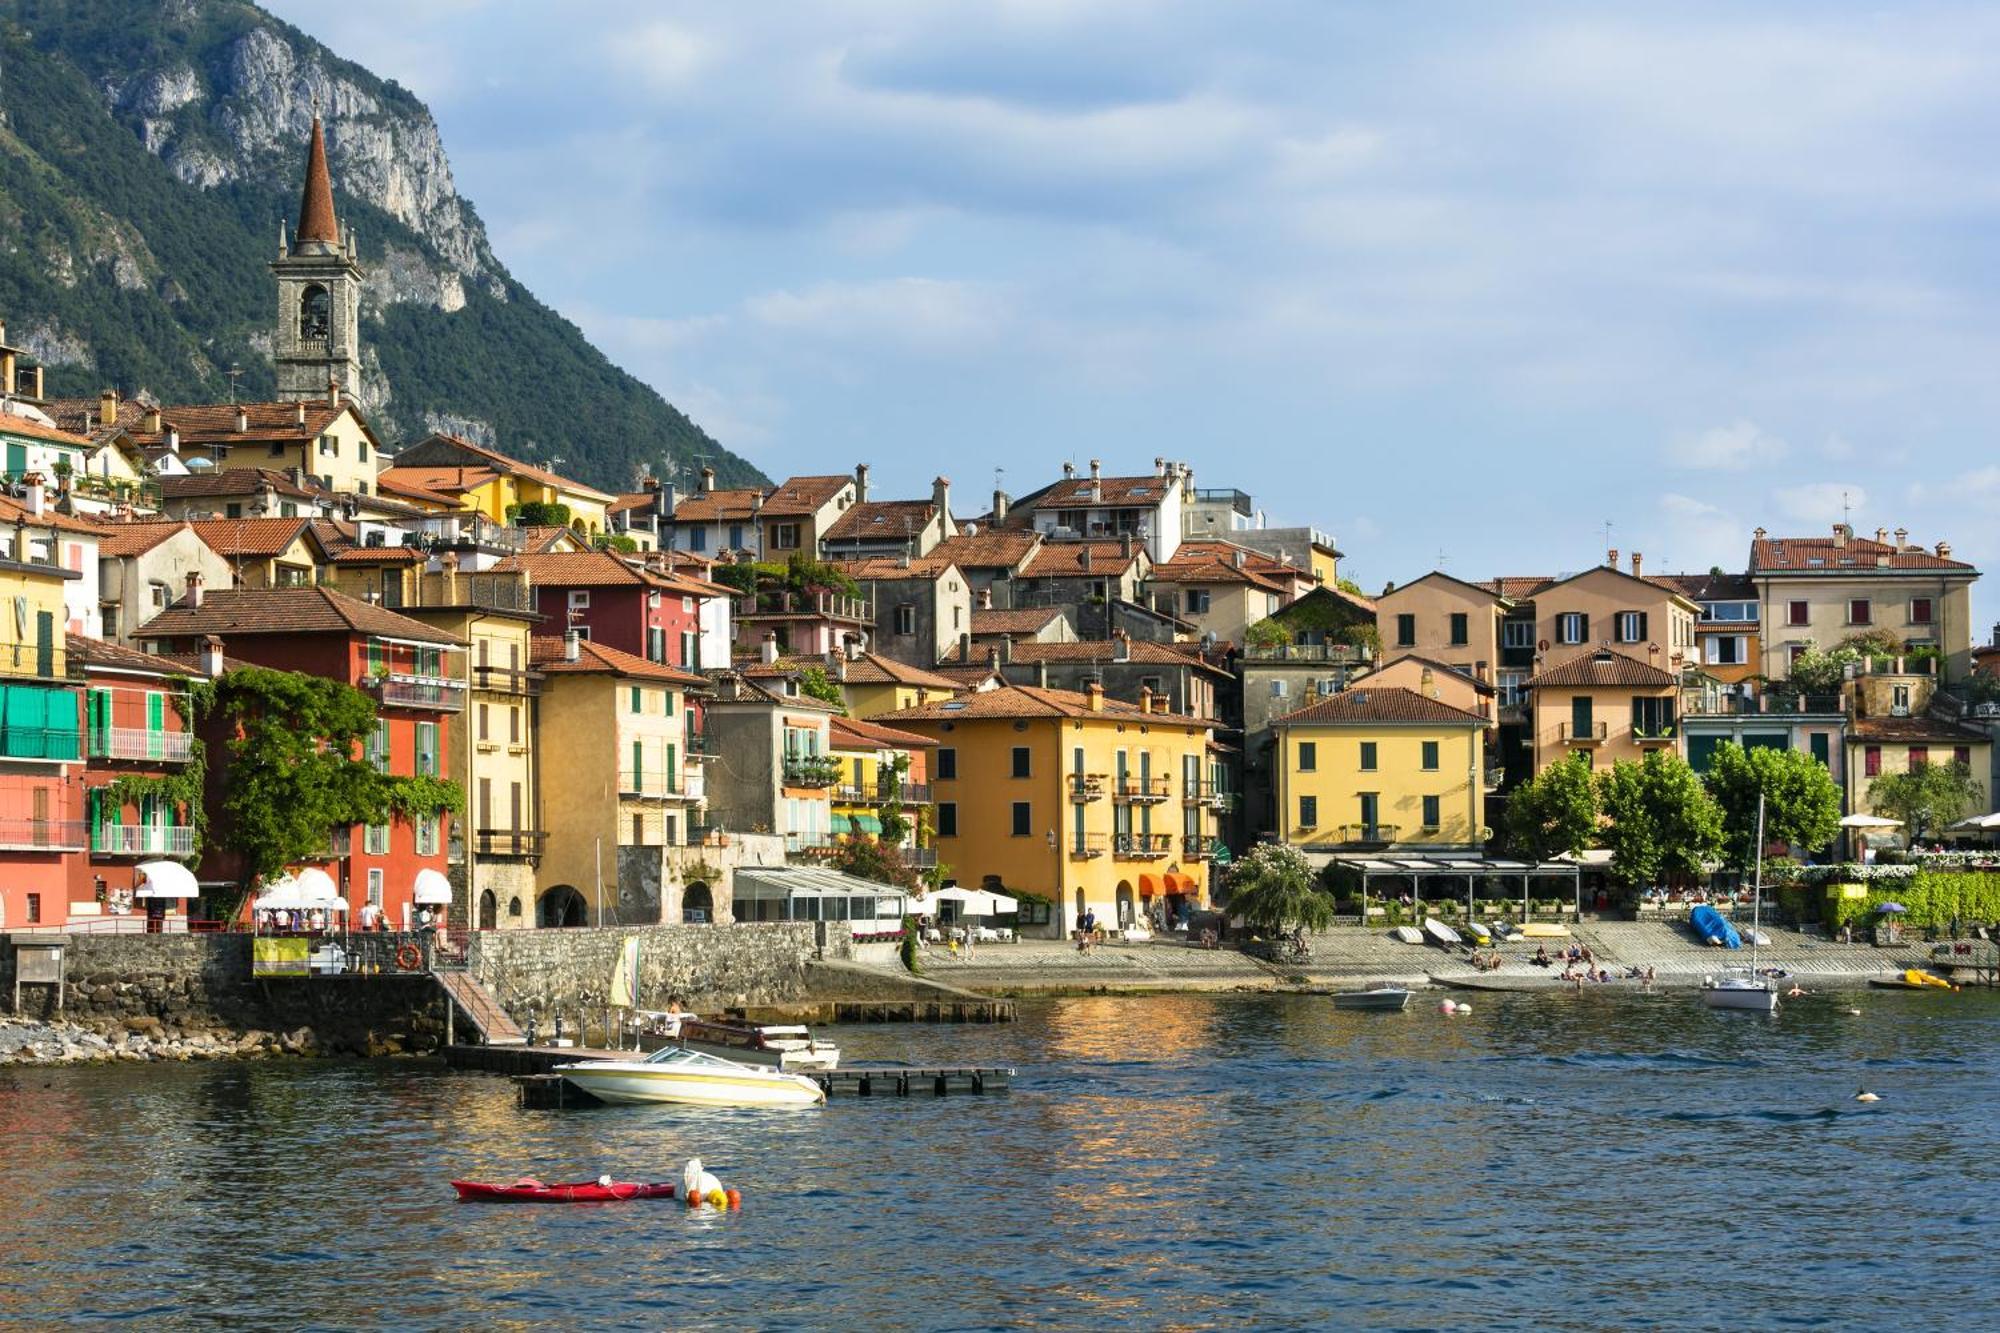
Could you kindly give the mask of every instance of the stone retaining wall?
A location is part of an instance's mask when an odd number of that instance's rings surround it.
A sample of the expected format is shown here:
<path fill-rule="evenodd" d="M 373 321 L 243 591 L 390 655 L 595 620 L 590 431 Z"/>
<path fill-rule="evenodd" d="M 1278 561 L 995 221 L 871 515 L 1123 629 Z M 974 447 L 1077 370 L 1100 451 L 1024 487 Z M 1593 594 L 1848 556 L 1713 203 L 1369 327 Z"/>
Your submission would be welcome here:
<path fill-rule="evenodd" d="M 518 1023 L 533 1017 L 601 1010 L 609 1006 L 609 989 L 619 950 L 628 936 L 640 939 L 640 1008 L 664 1009 L 674 997 L 697 1012 L 721 1007 L 774 1003 L 798 998 L 806 993 L 806 971 L 816 952 L 813 922 L 715 925 L 671 925 L 490 932 L 477 935 L 470 961 L 471 973 L 488 986 Z"/>

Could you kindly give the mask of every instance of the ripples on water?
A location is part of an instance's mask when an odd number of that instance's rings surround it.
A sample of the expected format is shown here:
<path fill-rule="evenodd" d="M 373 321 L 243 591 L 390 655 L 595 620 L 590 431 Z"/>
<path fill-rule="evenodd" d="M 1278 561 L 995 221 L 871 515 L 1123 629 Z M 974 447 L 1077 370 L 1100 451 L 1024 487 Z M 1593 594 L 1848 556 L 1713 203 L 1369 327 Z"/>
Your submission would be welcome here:
<path fill-rule="evenodd" d="M 1992 1301 L 1990 1254 L 2000 1239 L 2000 996 L 1811 997 L 1776 1018 L 1706 1011 L 1685 995 L 1478 996 L 1474 1015 L 1449 1020 L 1419 1001 L 1403 1017 L 1341 1013 L 1311 998 L 1173 997 L 1035 1002 L 1013 1027 L 841 1029 L 847 1058 L 1015 1064 L 1021 1076 L 1008 1097 L 837 1102 L 817 1112 L 519 1111 L 507 1080 L 413 1064 L 230 1064 L 0 1072 L 2 1322 L 277 1327 L 1152 1327 L 1684 1327 L 1855 1324 L 1936 1309 L 1976 1318 Z M 448 1178 L 673 1177 L 693 1154 L 747 1195 L 742 1214 L 692 1217 L 677 1205 L 507 1207 L 456 1204 Z M 1864 1081 L 1883 1102 L 1852 1102 Z"/>

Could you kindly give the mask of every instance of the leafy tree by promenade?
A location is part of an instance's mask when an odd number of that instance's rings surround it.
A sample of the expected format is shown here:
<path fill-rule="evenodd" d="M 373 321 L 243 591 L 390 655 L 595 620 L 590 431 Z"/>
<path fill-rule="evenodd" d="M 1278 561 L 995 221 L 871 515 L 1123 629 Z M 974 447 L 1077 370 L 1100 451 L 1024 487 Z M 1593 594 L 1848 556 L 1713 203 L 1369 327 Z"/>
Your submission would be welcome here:
<path fill-rule="evenodd" d="M 1884 774 L 1871 781 L 1868 791 L 1869 803 L 1876 813 L 1903 821 L 1911 843 L 1931 835 L 1963 817 L 1971 803 L 1981 796 L 1981 788 L 1966 764 L 1926 764 L 1904 773 Z"/>
<path fill-rule="evenodd" d="M 1721 851 L 1723 836 L 1721 811 L 1692 770 L 1678 755 L 1656 749 L 1639 762 L 1619 762 L 1597 779 L 1600 807 L 1610 822 L 1600 836 L 1612 853 L 1615 872 L 1628 884 L 1642 886 L 1664 881 L 1686 881 L 1702 874 L 1705 862 Z"/>
<path fill-rule="evenodd" d="M 1251 850 L 1229 873 L 1229 910 L 1263 932 L 1282 933 L 1295 926 L 1314 931 L 1326 929 L 1335 914 L 1334 898 L 1322 887 L 1305 857 L 1297 849 L 1277 843 L 1261 843 Z"/>
<path fill-rule="evenodd" d="M 1723 741 L 1714 751 L 1704 782 L 1722 812 L 1724 860 L 1730 867 L 1747 872 L 1755 858 L 1759 794 L 1764 796 L 1765 838 L 1789 844 L 1795 854 L 1827 846 L 1839 832 L 1841 793 L 1825 764 L 1803 751 L 1765 747 L 1746 749 L 1732 741 Z"/>
<path fill-rule="evenodd" d="M 837 842 L 825 862 L 829 868 L 864 879 L 915 891 L 921 887 L 921 878 L 917 869 L 904 858 L 898 846 L 871 838 L 853 837 Z"/>
<path fill-rule="evenodd" d="M 1561 855 L 1576 855 L 1591 845 L 1598 832 L 1598 798 L 1588 757 L 1580 753 L 1550 765 L 1515 791 L 1508 803 L 1506 819 L 1507 842 L 1511 850 L 1525 858 L 1538 861 Z"/>

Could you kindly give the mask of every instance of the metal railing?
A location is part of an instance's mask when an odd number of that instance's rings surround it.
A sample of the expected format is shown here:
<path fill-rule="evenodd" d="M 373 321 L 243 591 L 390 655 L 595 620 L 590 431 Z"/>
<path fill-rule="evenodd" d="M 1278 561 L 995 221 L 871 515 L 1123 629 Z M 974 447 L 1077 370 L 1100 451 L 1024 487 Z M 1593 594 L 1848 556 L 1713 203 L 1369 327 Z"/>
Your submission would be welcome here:
<path fill-rule="evenodd" d="M 1221 788 L 1209 779 L 1184 779 L 1182 783 L 1182 798 L 1184 803 L 1202 805 L 1220 812 L 1226 812 L 1234 807 L 1236 794 Z"/>
<path fill-rule="evenodd" d="M 155 853 L 176 856 L 190 855 L 196 850 L 194 832 L 191 827 L 112 824 L 99 824 L 91 827 L 90 850 L 94 853 L 117 855 L 130 855 Z"/>
<path fill-rule="evenodd" d="M 1207 860 L 1220 840 L 1212 835 L 1193 834 L 1195 835 L 1183 835 L 1181 840 L 1182 856 L 1183 860 Z"/>
<path fill-rule="evenodd" d="M 86 820 L 0 819 L 0 848 L 44 850 L 84 850 L 88 834 Z"/>
<path fill-rule="evenodd" d="M 823 852 L 835 846 L 836 838 L 829 832 L 790 832 L 783 834 L 787 855 L 811 855 Z"/>
<path fill-rule="evenodd" d="M 809 787 L 827 787 L 835 785 L 841 777 L 841 763 L 829 756 L 810 755 L 806 756 L 786 756 L 783 766 L 783 778 L 788 784 Z"/>
<path fill-rule="evenodd" d="M 873 607 L 865 600 L 827 592 L 760 591 L 753 594 L 740 595 L 734 599 L 733 613 L 739 619 L 773 615 L 815 615 L 825 618 L 873 623 Z"/>
<path fill-rule="evenodd" d="M 1069 797 L 1074 802 L 1088 802 L 1102 799 L 1106 791 L 1106 776 L 1101 774 L 1070 774 L 1067 780 Z"/>
<path fill-rule="evenodd" d="M 189 733 L 141 728 L 115 727 L 90 727 L 85 731 L 88 757 L 127 760 L 151 760 L 174 763 L 186 762 L 191 756 L 193 736 Z"/>
<path fill-rule="evenodd" d="M 1356 664 L 1372 660 L 1372 651 L 1362 646 L 1343 644 L 1287 644 L 1263 646 L 1247 644 L 1241 653 L 1246 660 L 1315 663 Z"/>
<path fill-rule="evenodd" d="M 443 678 L 391 674 L 387 676 L 371 677 L 369 684 L 378 691 L 383 705 L 421 708 L 442 711 L 462 711 L 464 704 L 464 683 L 459 681 Z"/>
<path fill-rule="evenodd" d="M 1690 715 L 1721 716 L 1828 714 L 1840 715 L 1845 713 L 1844 699 L 1838 694 L 1785 694 L 1773 693 L 1755 697 L 1746 697 L 1736 694 L 1725 694 L 1695 698 L 1685 704 L 1685 712 Z"/>
<path fill-rule="evenodd" d="M 473 688 L 489 692 L 528 696 L 539 695 L 542 690 L 542 680 L 539 674 L 529 670 L 489 665 L 475 665 L 472 669 Z"/>
<path fill-rule="evenodd" d="M 538 856 L 543 854 L 549 834 L 545 831 L 527 830 L 477 830 L 474 835 L 474 849 L 477 854 L 523 856 Z"/>
<path fill-rule="evenodd" d="M 1074 860 L 1084 860 L 1096 858 L 1105 854 L 1107 847 L 1106 835 L 1099 833 L 1090 833 L 1078 834 L 1072 833 L 1068 839 L 1069 857 Z"/>
<path fill-rule="evenodd" d="M 1373 823 L 1345 824 L 1338 827 L 1338 840 L 1347 843 L 1391 843 L 1396 841 L 1400 832 L 1400 825 L 1388 823 L 1377 822 Z"/>
<path fill-rule="evenodd" d="M 1608 739 L 1608 721 L 1598 721 L 1588 724 L 1579 731 L 1573 722 L 1565 721 L 1559 724 L 1559 739 L 1565 743 L 1579 743 L 1584 744 L 1602 742 Z"/>
<path fill-rule="evenodd" d="M 934 868 L 938 863 L 938 850 L 934 847 L 905 847 L 900 849 L 902 858 L 908 865 L 919 868 Z"/>
<path fill-rule="evenodd" d="M 1113 794 L 1114 800 L 1120 803 L 1137 803 L 1146 804 L 1162 802 L 1170 798 L 1173 780 L 1165 777 L 1145 778 L 1127 775 L 1115 782 Z"/>
<path fill-rule="evenodd" d="M 1171 854 L 1173 835 L 1165 833 L 1119 833 L 1113 835 L 1113 850 L 1115 856 L 1125 859 L 1157 859 Z"/>
<path fill-rule="evenodd" d="M 619 774 L 619 791 L 621 796 L 662 798 L 679 797 L 687 794 L 681 784 L 681 776 L 663 769 L 649 770 L 632 770 L 620 769 Z"/>

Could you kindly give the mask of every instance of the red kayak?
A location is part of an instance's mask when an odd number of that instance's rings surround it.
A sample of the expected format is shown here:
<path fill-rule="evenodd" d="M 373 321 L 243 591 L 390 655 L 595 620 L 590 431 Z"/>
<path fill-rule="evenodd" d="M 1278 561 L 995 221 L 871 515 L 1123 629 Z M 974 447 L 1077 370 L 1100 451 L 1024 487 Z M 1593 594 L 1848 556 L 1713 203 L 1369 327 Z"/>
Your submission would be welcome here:
<path fill-rule="evenodd" d="M 669 1199 L 675 1196 L 678 1187 L 673 1183 L 612 1182 L 607 1184 L 596 1180 L 563 1184 L 545 1184 L 530 1177 L 509 1184 L 451 1181 L 460 1199 L 477 1201 L 565 1203 L 621 1201 L 635 1199 Z"/>

